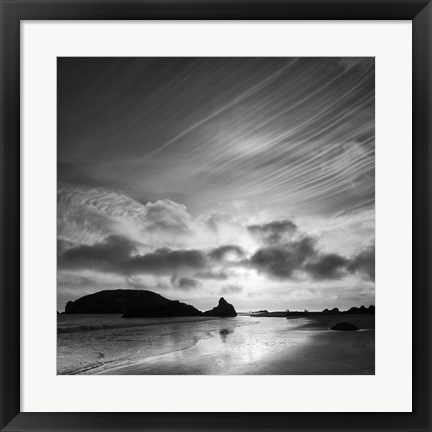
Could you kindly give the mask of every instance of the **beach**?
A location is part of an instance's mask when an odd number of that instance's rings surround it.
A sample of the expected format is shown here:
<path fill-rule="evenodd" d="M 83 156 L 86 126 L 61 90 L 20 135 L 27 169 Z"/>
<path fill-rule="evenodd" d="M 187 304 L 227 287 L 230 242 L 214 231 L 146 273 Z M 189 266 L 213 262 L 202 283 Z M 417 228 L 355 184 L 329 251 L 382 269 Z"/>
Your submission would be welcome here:
<path fill-rule="evenodd" d="M 209 318 L 205 317 L 150 319 L 123 319 L 118 315 L 58 315 L 58 339 L 57 374 L 162 375 L 241 375 L 245 374 L 268 375 L 311 375 L 375 374 L 375 346 L 374 315 L 319 316 L 296 318 L 260 318 L 245 316 L 238 316 L 234 318 Z M 359 331 L 347 332 L 329 330 L 331 326 L 345 320 L 358 326 Z"/>

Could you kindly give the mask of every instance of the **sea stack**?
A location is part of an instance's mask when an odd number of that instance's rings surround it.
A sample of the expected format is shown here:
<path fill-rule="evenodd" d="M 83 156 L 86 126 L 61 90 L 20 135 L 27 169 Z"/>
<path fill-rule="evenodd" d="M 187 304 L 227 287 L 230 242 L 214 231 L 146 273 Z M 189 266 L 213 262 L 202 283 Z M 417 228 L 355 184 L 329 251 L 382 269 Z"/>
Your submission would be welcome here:
<path fill-rule="evenodd" d="M 234 317 L 238 316 L 233 305 L 229 304 L 222 296 L 219 300 L 218 306 L 214 308 L 211 310 L 204 312 L 205 317 L 206 316 L 217 317 Z"/>

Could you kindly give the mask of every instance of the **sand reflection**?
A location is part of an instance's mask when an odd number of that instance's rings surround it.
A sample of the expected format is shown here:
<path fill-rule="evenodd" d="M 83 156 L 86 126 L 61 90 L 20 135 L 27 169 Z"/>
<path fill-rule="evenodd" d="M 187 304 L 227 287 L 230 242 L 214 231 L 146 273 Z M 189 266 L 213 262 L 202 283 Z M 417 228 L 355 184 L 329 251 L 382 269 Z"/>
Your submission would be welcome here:
<path fill-rule="evenodd" d="M 220 337 L 222 341 L 222 342 L 226 343 L 228 335 L 232 334 L 234 331 L 234 329 L 226 328 L 224 328 L 219 331 L 219 333 Z"/>

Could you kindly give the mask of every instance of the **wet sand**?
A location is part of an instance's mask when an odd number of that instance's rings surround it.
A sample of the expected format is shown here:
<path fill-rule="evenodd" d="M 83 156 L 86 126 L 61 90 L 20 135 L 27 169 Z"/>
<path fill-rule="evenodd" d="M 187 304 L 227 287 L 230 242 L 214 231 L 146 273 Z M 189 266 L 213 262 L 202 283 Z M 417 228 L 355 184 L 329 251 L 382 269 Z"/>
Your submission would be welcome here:
<path fill-rule="evenodd" d="M 247 374 L 272 375 L 367 375 L 375 373 L 375 336 L 374 331 L 355 332 L 355 335 L 350 332 L 325 332 L 312 336 L 308 342 L 292 349 L 271 356 L 260 363 L 251 365 L 236 373 Z"/>
<path fill-rule="evenodd" d="M 192 346 L 160 355 L 145 358 L 132 364 L 94 372 L 102 374 L 135 375 L 149 374 L 174 375 L 202 374 L 215 375 L 242 375 L 246 374 L 269 375 L 338 375 L 353 374 L 358 375 L 375 373 L 375 345 L 374 316 L 346 316 L 342 317 L 324 316 L 310 318 L 265 318 L 241 320 L 245 325 L 239 325 L 239 318 L 217 320 L 220 329 L 210 337 L 202 339 Z M 353 332 L 330 331 L 328 327 L 342 321 L 354 322 L 362 330 Z"/>

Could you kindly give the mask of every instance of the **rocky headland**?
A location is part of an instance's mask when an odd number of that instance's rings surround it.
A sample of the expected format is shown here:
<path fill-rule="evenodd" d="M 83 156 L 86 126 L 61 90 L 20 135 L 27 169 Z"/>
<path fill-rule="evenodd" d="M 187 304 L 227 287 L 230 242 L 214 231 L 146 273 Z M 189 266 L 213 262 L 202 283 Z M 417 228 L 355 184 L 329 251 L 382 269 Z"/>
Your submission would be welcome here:
<path fill-rule="evenodd" d="M 210 317 L 233 317 L 237 316 L 234 306 L 229 303 L 222 297 L 219 301 L 218 306 L 204 313 L 193 306 L 176 300 L 171 300 L 151 291 L 145 290 L 120 290 L 106 290 L 84 296 L 74 301 L 69 301 L 66 305 L 64 314 L 122 314 L 124 318 L 135 318 L 139 317 L 146 318 L 185 317 L 207 316 Z"/>

